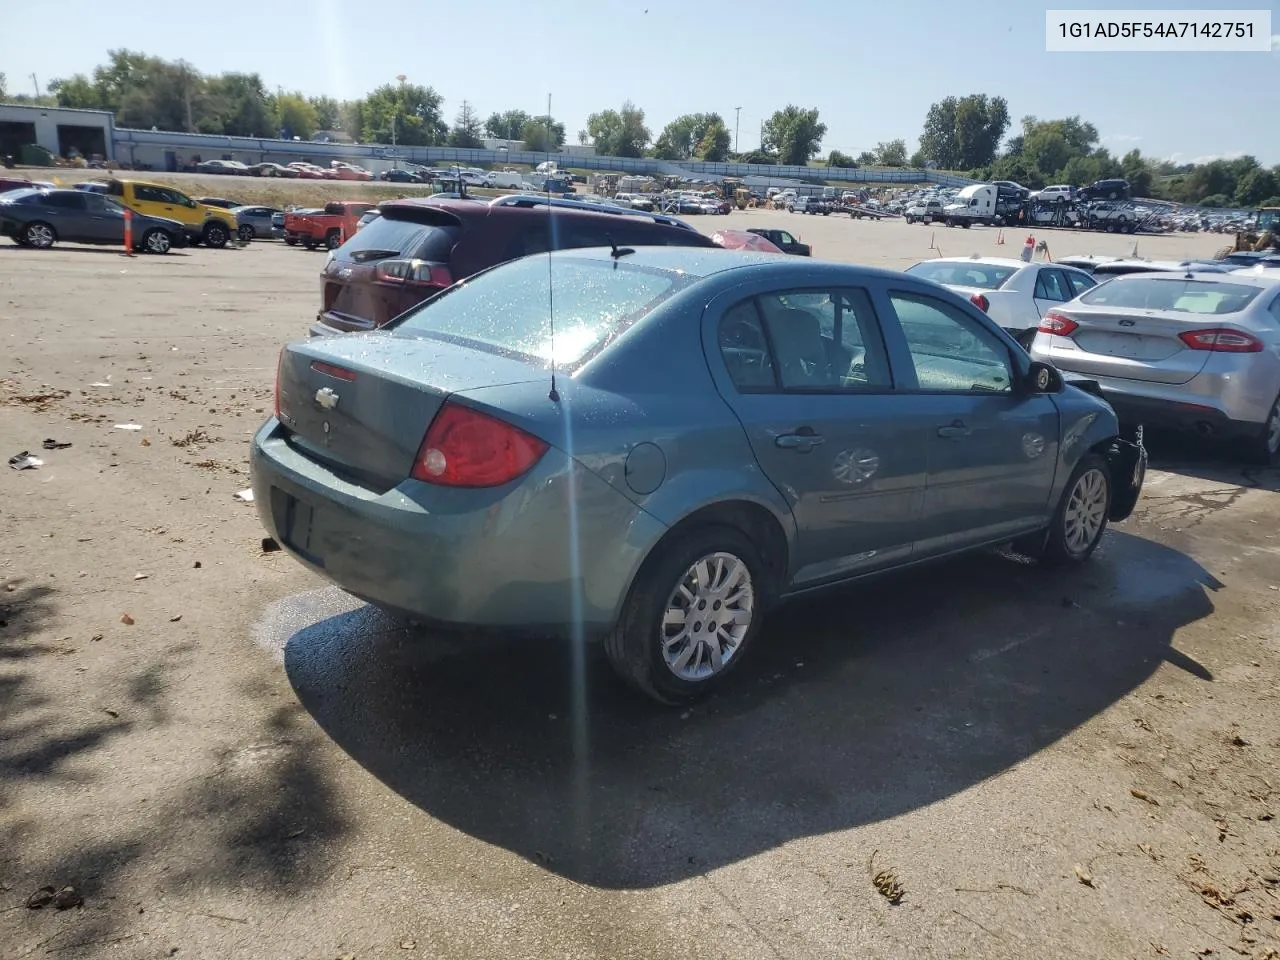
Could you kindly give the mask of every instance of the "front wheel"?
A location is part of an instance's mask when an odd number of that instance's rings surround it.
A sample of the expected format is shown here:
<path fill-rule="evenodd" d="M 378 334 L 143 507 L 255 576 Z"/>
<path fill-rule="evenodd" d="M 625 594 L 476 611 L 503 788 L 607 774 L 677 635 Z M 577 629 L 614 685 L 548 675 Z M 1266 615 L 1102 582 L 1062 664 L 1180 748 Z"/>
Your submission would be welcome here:
<path fill-rule="evenodd" d="M 216 249 L 224 248 L 228 243 L 230 234 L 228 228 L 220 223 L 210 223 L 205 226 L 202 235 L 203 241 L 208 247 Z"/>
<path fill-rule="evenodd" d="M 146 232 L 142 239 L 141 247 L 148 254 L 163 255 L 169 253 L 172 246 L 172 240 L 166 231 L 156 228 Z"/>
<path fill-rule="evenodd" d="M 297 238 L 285 236 L 284 241 L 286 245 L 293 246 L 297 244 Z"/>
<path fill-rule="evenodd" d="M 690 703 L 711 692 L 737 663 L 761 627 L 765 584 L 763 565 L 751 540 L 736 528 L 716 525 L 690 530 L 660 545 L 646 561 L 631 588 L 618 623 L 604 641 L 605 652 L 617 672 L 632 685 L 656 700 L 670 704 Z"/>
<path fill-rule="evenodd" d="M 255 238 L 256 234 L 255 228 L 249 224 L 241 224 L 237 230 L 237 235 L 240 241 L 245 242 L 250 242 Z"/>
<path fill-rule="evenodd" d="M 1055 566 L 1084 562 L 1097 547 L 1106 529 L 1111 502 L 1111 478 L 1107 462 L 1099 454 L 1091 453 L 1081 458 L 1069 480 L 1053 518 L 1046 539 L 1036 558 L 1044 565 Z"/>

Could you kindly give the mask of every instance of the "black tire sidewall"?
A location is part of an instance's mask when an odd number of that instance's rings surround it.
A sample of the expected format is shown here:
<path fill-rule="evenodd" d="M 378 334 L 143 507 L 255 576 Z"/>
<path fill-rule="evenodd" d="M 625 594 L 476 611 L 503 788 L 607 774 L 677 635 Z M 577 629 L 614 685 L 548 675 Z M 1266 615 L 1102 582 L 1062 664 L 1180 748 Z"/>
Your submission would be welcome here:
<path fill-rule="evenodd" d="M 634 582 L 613 642 L 606 648 L 618 671 L 651 696 L 668 703 L 676 704 L 692 702 L 712 692 L 732 673 L 747 654 L 761 629 L 768 592 L 765 567 L 751 539 L 736 528 L 722 525 L 708 525 L 680 533 L 657 549 L 645 562 Z M 686 681 L 672 673 L 661 654 L 661 624 L 669 597 L 681 578 L 698 559 L 716 552 L 730 553 L 745 562 L 751 577 L 754 599 L 752 622 L 733 658 L 718 674 L 701 681 Z"/>

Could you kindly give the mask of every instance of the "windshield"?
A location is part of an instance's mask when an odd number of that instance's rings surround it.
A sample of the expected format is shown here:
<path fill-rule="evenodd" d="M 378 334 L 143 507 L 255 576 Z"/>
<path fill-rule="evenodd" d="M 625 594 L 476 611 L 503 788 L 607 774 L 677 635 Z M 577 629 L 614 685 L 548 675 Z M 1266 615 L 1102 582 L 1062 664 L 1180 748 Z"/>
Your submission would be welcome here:
<path fill-rule="evenodd" d="M 553 358 L 553 343 L 548 278 L 554 283 L 554 357 L 556 363 L 571 367 L 584 361 L 689 281 L 684 275 L 611 261 L 557 258 L 549 266 L 547 254 L 529 256 L 502 266 L 455 287 L 402 318 L 395 326 L 398 335 L 436 335 L 500 353 L 547 361 Z"/>
<path fill-rule="evenodd" d="M 919 263 L 907 269 L 906 273 L 941 284 L 994 290 L 999 288 L 1016 272 L 1017 268 L 969 261 L 941 261 L 936 260 Z"/>
<path fill-rule="evenodd" d="M 1091 306 L 1219 315 L 1237 313 L 1249 305 L 1261 292 L 1261 287 L 1219 281 L 1189 280 L 1173 277 L 1134 276 L 1116 278 L 1081 295 L 1078 302 Z"/>

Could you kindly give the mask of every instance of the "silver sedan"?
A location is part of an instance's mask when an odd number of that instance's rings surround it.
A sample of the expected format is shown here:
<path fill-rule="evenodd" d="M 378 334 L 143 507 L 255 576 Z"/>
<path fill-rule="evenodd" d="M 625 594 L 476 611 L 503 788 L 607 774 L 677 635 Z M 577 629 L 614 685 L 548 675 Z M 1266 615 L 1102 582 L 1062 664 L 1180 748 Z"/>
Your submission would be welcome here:
<path fill-rule="evenodd" d="M 1123 421 L 1184 430 L 1236 443 L 1249 461 L 1272 464 L 1280 450 L 1280 276 L 1254 273 L 1150 273 L 1116 277 L 1045 313 L 1030 351 L 1033 358 L 1053 364 L 1062 371 L 1095 381 Z"/>
<path fill-rule="evenodd" d="M 251 241 L 255 239 L 280 239 L 284 236 L 283 226 L 276 227 L 273 216 L 282 212 L 276 208 L 261 206 L 240 206 L 231 209 L 237 220 L 237 236 L 242 241 Z"/>

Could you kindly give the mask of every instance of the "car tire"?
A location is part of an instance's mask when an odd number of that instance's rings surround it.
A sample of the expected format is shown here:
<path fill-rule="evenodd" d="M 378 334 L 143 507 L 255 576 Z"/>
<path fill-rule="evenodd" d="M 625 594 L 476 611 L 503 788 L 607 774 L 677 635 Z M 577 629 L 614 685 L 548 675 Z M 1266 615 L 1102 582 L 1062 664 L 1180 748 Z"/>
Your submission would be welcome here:
<path fill-rule="evenodd" d="M 605 653 L 619 675 L 638 690 L 663 703 L 675 705 L 693 702 L 710 693 L 739 662 L 761 628 L 767 590 L 765 567 L 751 539 L 739 529 L 722 525 L 708 525 L 677 533 L 659 545 L 642 566 L 629 591 L 619 621 L 604 640 Z M 707 622 L 713 624 L 714 647 L 703 642 Z M 732 627 L 732 637 L 723 631 L 723 627 Z"/>
<path fill-rule="evenodd" d="M 168 254 L 172 246 L 172 239 L 166 230 L 154 228 L 145 233 L 141 240 L 140 247 L 146 253 L 160 255 Z"/>
<path fill-rule="evenodd" d="M 216 249 L 225 248 L 230 238 L 230 233 L 227 227 L 221 223 L 210 223 L 205 225 L 202 234 L 202 240 L 208 247 Z"/>
<path fill-rule="evenodd" d="M 293 237 L 285 237 L 284 242 L 286 245 L 293 246 L 297 244 L 297 239 Z"/>
<path fill-rule="evenodd" d="M 237 232 L 238 239 L 243 242 L 250 242 L 255 239 L 256 231 L 252 225 L 248 224 L 243 224 L 238 227 Z"/>
<path fill-rule="evenodd" d="M 1106 529 L 1112 496 L 1112 480 L 1106 460 L 1096 453 L 1088 453 L 1079 461 L 1066 484 L 1043 544 L 1036 553 L 1036 559 L 1044 566 L 1062 566 L 1086 561 L 1098 546 Z"/>
<path fill-rule="evenodd" d="M 318 244 L 313 240 L 307 239 L 302 241 L 302 244 L 306 250 L 311 251 L 315 250 Z"/>
<path fill-rule="evenodd" d="M 1243 458 L 1253 465 L 1270 466 L 1280 457 L 1280 397 L 1278 397 L 1272 406 L 1267 420 L 1257 434 L 1243 442 L 1241 451 Z"/>
<path fill-rule="evenodd" d="M 35 249 L 49 249 L 56 241 L 56 233 L 51 225 L 38 221 L 26 225 L 22 230 L 23 245 Z"/>
<path fill-rule="evenodd" d="M 327 248 L 331 250 L 336 249 L 342 245 L 342 235 L 340 230 L 333 229 L 327 232 L 325 239 L 325 244 Z"/>

